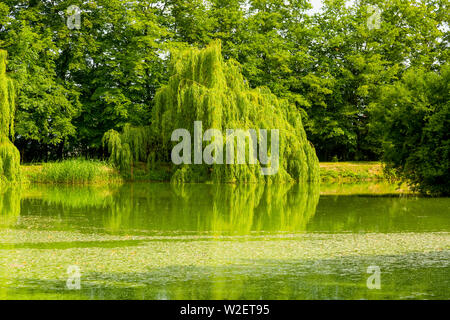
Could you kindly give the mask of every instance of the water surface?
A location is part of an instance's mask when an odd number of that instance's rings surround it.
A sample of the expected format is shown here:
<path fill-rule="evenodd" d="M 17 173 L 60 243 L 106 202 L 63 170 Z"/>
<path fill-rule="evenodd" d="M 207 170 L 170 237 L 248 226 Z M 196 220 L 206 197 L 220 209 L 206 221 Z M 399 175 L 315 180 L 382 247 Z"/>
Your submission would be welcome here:
<path fill-rule="evenodd" d="M 395 185 L 381 184 L 336 186 L 323 184 L 321 191 L 318 185 L 248 185 L 244 186 L 196 184 L 178 185 L 147 183 L 135 183 L 117 187 L 50 187 L 35 185 L 23 190 L 4 190 L 0 192 L 0 299 L 34 299 L 448 299 L 450 295 L 450 236 L 450 198 L 421 198 L 399 194 Z M 68 290 L 66 283 L 68 266 L 78 266 L 81 272 L 81 290 Z M 369 266 L 380 268 L 380 289 L 368 289 Z"/>

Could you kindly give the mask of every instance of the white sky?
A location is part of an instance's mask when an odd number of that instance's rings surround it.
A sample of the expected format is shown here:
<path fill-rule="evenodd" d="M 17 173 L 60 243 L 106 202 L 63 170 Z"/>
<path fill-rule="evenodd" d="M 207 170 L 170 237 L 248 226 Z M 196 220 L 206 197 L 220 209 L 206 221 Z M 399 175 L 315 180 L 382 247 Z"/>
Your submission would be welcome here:
<path fill-rule="evenodd" d="M 322 5 L 322 0 L 310 0 L 310 2 L 313 7 L 312 12 L 318 12 Z"/>
<path fill-rule="evenodd" d="M 311 11 L 311 13 L 314 13 L 320 11 L 320 9 L 322 6 L 323 0 L 309 0 L 313 8 Z M 354 2 L 354 0 L 347 0 L 346 6 L 351 6 Z"/>

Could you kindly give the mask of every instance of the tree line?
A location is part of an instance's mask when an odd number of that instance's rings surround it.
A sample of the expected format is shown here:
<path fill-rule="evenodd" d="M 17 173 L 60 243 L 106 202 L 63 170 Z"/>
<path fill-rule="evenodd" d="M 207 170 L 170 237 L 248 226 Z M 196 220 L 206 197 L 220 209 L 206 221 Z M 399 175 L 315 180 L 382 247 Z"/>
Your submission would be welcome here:
<path fill-rule="evenodd" d="M 276 96 L 286 99 L 300 111 L 308 138 L 314 146 L 320 160 L 377 160 L 383 157 L 396 165 L 409 167 L 425 158 L 427 151 L 421 150 L 422 158 L 408 159 L 410 147 L 433 140 L 439 145 L 436 156 L 435 163 L 447 165 L 438 170 L 441 174 L 448 166 L 448 70 L 449 11 L 447 0 L 324 0 L 322 11 L 312 12 L 308 0 L 137 0 L 133 1 L 115 0 L 3 0 L 0 4 L 0 48 L 8 51 L 8 71 L 16 84 L 17 105 L 14 140 L 24 161 L 52 160 L 72 156 L 104 157 L 101 139 L 109 129 L 120 131 L 127 125 L 144 126 L 149 124 L 156 91 L 169 81 L 171 52 L 192 47 L 203 48 L 215 40 L 220 40 L 224 59 L 237 61 L 249 87 L 267 86 Z M 69 28 L 67 22 L 71 15 L 67 10 L 73 4 L 80 9 L 81 28 Z M 401 138 L 410 133 L 413 137 L 406 143 Z M 440 115 L 431 119 L 435 111 Z"/>

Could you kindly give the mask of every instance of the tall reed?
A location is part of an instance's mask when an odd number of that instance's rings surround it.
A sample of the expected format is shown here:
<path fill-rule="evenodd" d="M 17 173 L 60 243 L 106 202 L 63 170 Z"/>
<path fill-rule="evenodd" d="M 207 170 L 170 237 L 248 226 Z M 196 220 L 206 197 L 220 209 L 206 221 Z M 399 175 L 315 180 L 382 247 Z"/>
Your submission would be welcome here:
<path fill-rule="evenodd" d="M 115 183 L 120 183 L 122 179 L 118 172 L 103 162 L 97 161 L 78 159 L 72 159 L 59 162 L 46 163 L 41 166 L 37 166 L 35 170 L 25 170 L 24 174 L 26 175 L 31 182 L 39 183 L 70 184 L 92 184 Z"/>

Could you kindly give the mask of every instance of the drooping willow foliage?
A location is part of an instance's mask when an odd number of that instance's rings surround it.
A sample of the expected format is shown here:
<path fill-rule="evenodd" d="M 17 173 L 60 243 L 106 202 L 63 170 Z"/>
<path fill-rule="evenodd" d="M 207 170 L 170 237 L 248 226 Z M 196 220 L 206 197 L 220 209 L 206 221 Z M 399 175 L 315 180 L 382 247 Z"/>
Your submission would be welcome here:
<path fill-rule="evenodd" d="M 171 76 L 168 83 L 157 92 L 153 109 L 151 129 L 156 144 L 155 162 L 170 162 L 171 150 L 175 143 L 171 141 L 171 133 L 178 128 L 185 128 L 193 135 L 194 121 L 201 121 L 204 129 L 217 129 L 222 132 L 226 143 L 226 129 L 256 130 L 261 129 L 278 129 L 280 137 L 279 156 L 279 169 L 277 174 L 265 176 L 261 174 L 261 165 L 259 161 L 255 164 L 221 164 L 184 164 L 175 168 L 172 180 L 180 182 L 205 181 L 226 182 L 252 182 L 264 180 L 271 181 L 317 181 L 319 176 L 318 160 L 313 147 L 307 140 L 299 111 L 285 100 L 279 99 L 266 88 L 250 89 L 241 73 L 239 66 L 233 61 L 225 62 L 222 57 L 220 42 L 214 42 L 203 50 L 191 49 L 174 54 L 170 68 Z M 210 143 L 203 142 L 203 148 Z"/>
<path fill-rule="evenodd" d="M 110 155 L 109 159 L 111 163 L 121 170 L 123 172 L 128 172 L 131 168 L 133 162 L 147 162 L 149 157 L 151 137 L 149 127 L 133 127 L 129 125 L 125 125 L 121 133 L 120 133 L 113 129 L 106 132 L 102 140 L 103 145 L 108 151 Z"/>
<path fill-rule="evenodd" d="M 160 88 L 156 94 L 150 126 L 142 128 L 125 127 L 122 134 L 110 129 L 104 136 L 103 141 L 110 154 L 110 161 L 123 171 L 129 169 L 133 161 L 146 161 L 152 169 L 171 167 L 171 181 L 176 182 L 248 182 L 265 181 L 269 182 L 306 181 L 318 181 L 319 173 L 318 161 L 314 149 L 307 139 L 299 111 L 285 100 L 279 99 L 266 88 L 251 89 L 244 79 L 236 62 L 232 61 L 225 62 L 222 57 L 220 42 L 214 42 L 204 49 L 191 49 L 174 53 L 170 67 L 171 76 L 167 85 Z M 201 121 L 203 130 L 216 129 L 222 133 L 223 142 L 222 151 L 225 159 L 226 142 L 232 139 L 235 150 L 233 157 L 237 159 L 239 151 L 234 143 L 235 136 L 225 134 L 227 129 L 255 130 L 264 129 L 268 131 L 267 153 L 271 154 L 270 132 L 274 129 L 279 129 L 279 169 L 275 175 L 263 175 L 261 169 L 264 165 L 258 161 L 252 163 L 247 153 L 245 164 L 228 164 L 212 163 L 174 165 L 171 161 L 171 152 L 176 142 L 171 141 L 172 132 L 177 129 L 187 129 L 194 136 L 194 121 Z M 246 137 L 245 142 L 247 152 L 253 144 L 253 138 L 259 149 L 260 137 Z M 202 140 L 201 151 L 212 142 Z M 192 139 L 192 151 L 195 147 Z"/>
<path fill-rule="evenodd" d="M 9 137 L 14 135 L 14 115 L 15 111 L 14 94 L 14 88 L 13 81 L 7 77 L 6 70 L 6 64 L 7 52 L 3 50 L 0 50 L 0 183 L 5 182 L 14 182 L 18 180 L 20 175 L 20 155 L 18 150 L 12 143 L 9 138 Z"/>

